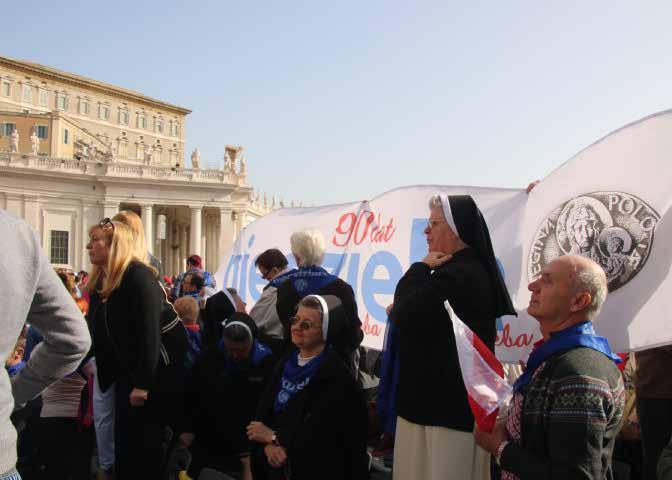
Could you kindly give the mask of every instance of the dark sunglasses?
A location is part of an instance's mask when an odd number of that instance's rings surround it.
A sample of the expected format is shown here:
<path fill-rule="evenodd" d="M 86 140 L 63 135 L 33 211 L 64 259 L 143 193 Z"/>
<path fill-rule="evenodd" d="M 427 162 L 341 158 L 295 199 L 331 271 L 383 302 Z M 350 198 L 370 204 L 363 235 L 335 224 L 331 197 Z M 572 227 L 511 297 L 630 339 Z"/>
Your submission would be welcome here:
<path fill-rule="evenodd" d="M 115 227 L 114 224 L 110 218 L 106 217 L 99 222 L 99 227 L 104 228 L 105 228 L 109 225 L 114 230 Z"/>
<path fill-rule="evenodd" d="M 302 330 L 306 331 L 315 326 L 313 323 L 308 320 L 302 319 L 299 317 L 293 316 L 295 317 L 290 317 L 289 322 L 290 320 L 290 325 L 293 326 L 298 323 L 298 327 Z"/>

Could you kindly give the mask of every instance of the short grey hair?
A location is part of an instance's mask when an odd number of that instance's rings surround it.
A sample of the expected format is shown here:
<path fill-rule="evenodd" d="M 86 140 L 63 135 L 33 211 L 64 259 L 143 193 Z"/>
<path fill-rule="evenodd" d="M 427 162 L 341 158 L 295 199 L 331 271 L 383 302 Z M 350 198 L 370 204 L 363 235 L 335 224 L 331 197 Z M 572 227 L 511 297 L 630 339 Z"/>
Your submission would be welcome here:
<path fill-rule="evenodd" d="M 606 275 L 603 269 L 597 263 L 591 262 L 580 263 L 575 265 L 575 290 L 577 293 L 582 292 L 588 292 L 591 296 L 591 303 L 585 310 L 587 320 L 592 321 L 598 316 L 605 301 L 608 291 L 608 287 Z"/>
<path fill-rule="evenodd" d="M 440 208 L 442 212 L 443 210 L 443 206 L 442 201 L 440 195 L 437 194 L 432 196 L 429 201 L 429 206 L 430 210 L 434 208 Z"/>
<path fill-rule="evenodd" d="M 290 238 L 291 249 L 294 256 L 299 258 L 299 267 L 320 266 L 323 261 L 326 249 L 324 236 L 321 231 L 313 229 L 309 229 L 293 233 Z"/>

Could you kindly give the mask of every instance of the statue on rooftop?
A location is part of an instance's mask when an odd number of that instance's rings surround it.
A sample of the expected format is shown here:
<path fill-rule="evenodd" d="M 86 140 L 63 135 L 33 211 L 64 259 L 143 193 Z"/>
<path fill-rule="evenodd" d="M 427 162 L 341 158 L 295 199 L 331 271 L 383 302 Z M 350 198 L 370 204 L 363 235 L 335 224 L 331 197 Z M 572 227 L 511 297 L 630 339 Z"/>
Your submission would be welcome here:
<path fill-rule="evenodd" d="M 17 153 L 19 149 L 19 136 L 18 129 L 14 128 L 11 135 L 10 140 L 10 152 L 15 153 Z"/>
<path fill-rule="evenodd" d="M 37 137 L 36 129 L 33 129 L 33 130 L 30 137 L 31 145 L 31 151 L 32 155 L 37 155 L 39 151 L 39 146 L 40 140 L 38 136 Z"/>
<path fill-rule="evenodd" d="M 191 155 L 192 169 L 197 170 L 201 169 L 200 168 L 200 152 L 198 148 L 195 148 Z"/>

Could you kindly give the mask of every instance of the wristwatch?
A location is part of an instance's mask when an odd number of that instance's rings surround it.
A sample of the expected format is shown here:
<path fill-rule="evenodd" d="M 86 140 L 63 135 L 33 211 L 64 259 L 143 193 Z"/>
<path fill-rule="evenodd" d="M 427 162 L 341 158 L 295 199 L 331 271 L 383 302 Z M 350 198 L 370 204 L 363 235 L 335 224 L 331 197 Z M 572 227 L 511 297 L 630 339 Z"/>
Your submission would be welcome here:
<path fill-rule="evenodd" d="M 280 444 L 278 440 L 277 436 L 275 432 L 272 433 L 271 444 L 275 446 L 280 446 Z"/>

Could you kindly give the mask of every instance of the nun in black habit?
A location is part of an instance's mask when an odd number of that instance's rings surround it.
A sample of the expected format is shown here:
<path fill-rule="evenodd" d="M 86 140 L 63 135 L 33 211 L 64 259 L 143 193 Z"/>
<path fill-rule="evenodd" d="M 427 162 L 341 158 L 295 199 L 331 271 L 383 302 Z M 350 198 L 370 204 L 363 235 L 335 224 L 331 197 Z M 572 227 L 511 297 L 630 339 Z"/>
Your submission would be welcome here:
<path fill-rule="evenodd" d="M 363 480 L 368 478 L 368 457 L 366 453 L 367 425 L 367 413 L 363 398 L 343 359 L 337 352 L 340 343 L 348 340 L 348 318 L 342 303 L 337 297 L 330 295 L 309 295 L 301 300 L 290 322 L 292 339 L 296 348 L 279 363 L 259 404 L 256 421 L 248 425 L 248 438 L 256 444 L 252 454 L 252 472 L 255 480 L 311 480 L 317 478 L 324 480 Z"/>
<path fill-rule="evenodd" d="M 496 337 L 496 318 L 505 315 L 516 315 L 494 254 L 486 222 L 472 198 L 467 195 L 435 195 L 430 201 L 430 218 L 424 232 L 428 243 L 428 255 L 421 261 L 413 264 L 398 283 L 394 298 L 394 310 L 399 333 L 399 379 L 397 399 L 397 426 L 394 465 L 394 479 L 456 479 L 463 480 L 489 478 L 487 454 L 476 446 L 472 434 L 474 423 L 460 369 L 451 319 L 444 305 L 447 299 L 458 317 L 493 351 Z"/>

